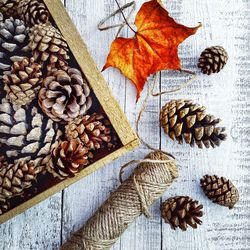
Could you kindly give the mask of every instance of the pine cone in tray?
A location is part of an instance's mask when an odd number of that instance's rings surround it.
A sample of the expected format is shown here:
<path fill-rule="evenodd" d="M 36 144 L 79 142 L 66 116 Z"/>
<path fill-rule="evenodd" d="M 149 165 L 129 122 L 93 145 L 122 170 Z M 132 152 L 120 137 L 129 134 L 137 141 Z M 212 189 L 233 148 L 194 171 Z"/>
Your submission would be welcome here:
<path fill-rule="evenodd" d="M 14 164 L 10 164 L 6 167 L 1 168 L 0 171 L 0 201 L 2 197 L 2 199 L 6 199 L 6 200 L 14 197 L 22 195 L 24 190 L 29 188 L 32 186 L 32 182 L 36 180 L 37 172 L 37 170 L 32 163 L 19 162 Z"/>
<path fill-rule="evenodd" d="M 46 66 L 49 72 L 54 68 L 59 69 L 67 69 L 67 61 L 69 58 L 69 51 L 68 46 L 65 40 L 59 30 L 51 25 L 49 22 L 45 24 L 36 24 L 31 30 L 30 35 L 30 41 L 29 46 L 32 51 L 33 56 L 37 62 Z"/>
<path fill-rule="evenodd" d="M 8 163 L 16 163 L 22 161 L 24 162 L 31 161 L 40 172 L 44 170 L 46 165 L 50 159 L 52 150 L 62 133 L 61 132 L 53 121 L 43 116 L 34 105 L 30 105 L 27 107 L 20 108 L 19 106 L 13 105 L 4 98 L 0 104 L 0 154 L 7 157 Z"/>
<path fill-rule="evenodd" d="M 103 115 L 99 115 L 95 113 L 94 114 L 81 117 L 77 118 L 69 123 L 65 128 L 65 134 L 67 139 L 70 140 L 76 139 L 79 143 L 83 143 L 86 147 L 92 150 L 100 149 L 104 145 L 109 148 L 113 146 L 111 134 L 111 129 L 109 125 L 107 125 L 107 119 L 105 122 L 105 118 Z"/>
<path fill-rule="evenodd" d="M 17 15 L 17 8 L 20 1 L 21 0 L 0 0 L 0 12 L 6 17 L 4 18 L 8 18 L 12 16 L 12 17 L 16 17 Z"/>
<path fill-rule="evenodd" d="M 195 229 L 196 229 L 198 224 L 202 224 L 202 222 L 199 218 L 203 216 L 202 208 L 204 207 L 201 205 L 199 205 L 198 201 L 193 201 L 190 197 L 186 196 L 178 196 L 169 199 L 162 204 L 161 207 L 161 214 L 166 223 L 170 224 L 171 228 L 175 230 L 178 226 L 181 230 L 186 231 L 188 227 L 188 225 Z"/>
<path fill-rule="evenodd" d="M 228 207 L 230 209 L 232 209 L 239 200 L 239 193 L 237 189 L 230 180 L 227 179 L 223 177 L 219 177 L 215 175 L 212 176 L 206 175 L 201 179 L 200 183 L 203 190 L 206 196 L 215 203 L 216 203 L 220 205 Z"/>
<path fill-rule="evenodd" d="M 198 67 L 202 69 L 203 74 L 205 74 L 209 75 L 213 73 L 218 73 L 223 69 L 226 64 L 228 60 L 228 55 L 226 51 L 223 47 L 219 46 L 215 46 L 208 48 L 203 51 L 200 57 Z"/>
<path fill-rule="evenodd" d="M 41 87 L 42 77 L 42 73 L 41 68 L 42 66 L 34 62 L 34 58 L 25 58 L 19 62 L 14 62 L 11 68 L 11 71 L 7 73 L 3 76 L 3 81 L 5 84 L 5 89 L 12 103 L 21 106 L 30 104 L 36 96 Z"/>
<path fill-rule="evenodd" d="M 85 81 L 82 76 L 81 72 L 76 69 L 71 68 L 67 71 L 59 70 L 53 72 L 52 76 L 47 77 L 43 82 L 43 87 L 39 93 L 39 104 L 45 114 L 53 120 L 57 122 L 68 122 L 76 118 L 81 115 L 84 115 L 91 106 L 92 104 L 92 100 L 90 96 L 90 89 Z"/>
<path fill-rule="evenodd" d="M 81 170 L 89 164 L 89 160 L 92 156 L 89 152 L 88 148 L 83 145 L 84 144 L 79 143 L 75 140 L 70 140 L 72 141 L 62 141 L 59 145 L 58 147 L 54 148 L 52 152 L 52 156 L 48 165 L 48 171 L 54 175 L 52 176 L 62 179 L 69 177 L 74 177 L 76 173 L 80 172 Z"/>
<path fill-rule="evenodd" d="M 177 140 L 180 145 L 184 141 L 192 146 L 196 143 L 199 148 L 203 148 L 203 144 L 208 149 L 211 145 L 213 148 L 220 145 L 222 141 L 226 140 L 225 127 L 218 127 L 220 120 L 211 115 L 206 114 L 205 110 L 206 108 L 202 106 L 196 104 L 191 101 L 185 100 L 173 100 L 168 103 L 162 108 L 160 116 L 160 121 L 165 133 L 169 135 L 172 140 Z"/>
<path fill-rule="evenodd" d="M 21 0 L 18 6 L 18 13 L 20 17 L 26 24 L 30 26 L 34 26 L 36 24 L 40 24 L 47 23 L 49 19 L 50 16 L 48 11 L 44 3 L 40 0 Z"/>
<path fill-rule="evenodd" d="M 25 56 L 29 57 L 30 53 L 28 45 L 28 30 L 25 26 L 22 20 L 10 18 L 2 22 L 0 22 L 0 78 L 2 78 L 4 70 L 5 71 L 9 71 L 13 62 L 22 60 Z"/>

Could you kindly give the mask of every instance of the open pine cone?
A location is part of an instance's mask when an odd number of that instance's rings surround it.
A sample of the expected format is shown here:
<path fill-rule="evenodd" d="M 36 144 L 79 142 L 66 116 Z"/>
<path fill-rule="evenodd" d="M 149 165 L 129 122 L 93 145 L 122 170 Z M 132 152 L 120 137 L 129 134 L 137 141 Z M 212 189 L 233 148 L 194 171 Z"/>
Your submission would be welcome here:
<path fill-rule="evenodd" d="M 171 228 L 175 230 L 178 226 L 181 230 L 186 231 L 188 227 L 188 225 L 195 229 L 196 229 L 198 224 L 202 224 L 202 222 L 199 218 L 203 216 L 203 214 L 202 210 L 203 206 L 198 204 L 200 203 L 197 201 L 192 200 L 190 197 L 186 196 L 178 196 L 169 199 L 162 204 L 161 207 L 161 214 L 166 223 L 170 224 Z"/>
<path fill-rule="evenodd" d="M 112 147 L 111 136 L 111 130 L 110 126 L 105 125 L 106 123 L 104 116 L 94 113 L 94 114 L 81 117 L 77 118 L 69 123 L 66 127 L 65 130 L 65 134 L 67 139 L 70 140 L 76 139 L 79 143 L 83 143 L 86 147 L 92 150 L 100 149 L 105 143 L 107 147 Z"/>
<path fill-rule="evenodd" d="M 18 13 L 20 17 L 26 24 L 30 26 L 34 26 L 36 24 L 40 24 L 47 23 L 49 19 L 50 16 L 48 11 L 44 3 L 40 0 L 21 0 L 18 6 Z"/>
<path fill-rule="evenodd" d="M 1 154 L 7 157 L 9 163 L 15 163 L 21 161 L 32 161 L 35 167 L 42 171 L 43 171 L 51 156 L 51 150 L 61 135 L 61 132 L 53 121 L 43 116 L 36 107 L 31 106 L 20 108 L 19 106 L 13 105 L 4 98 L 0 104 L 0 134 Z"/>
<path fill-rule="evenodd" d="M 5 71 L 9 71 L 13 62 L 22 60 L 24 56 L 29 57 L 30 53 L 28 45 L 28 30 L 25 26 L 22 20 L 10 18 L 2 22 L 0 22 L 0 78 L 2 78 L 4 70 Z"/>
<path fill-rule="evenodd" d="M 232 183 L 231 181 L 223 177 L 219 177 L 215 175 L 212 176 L 206 175 L 201 179 L 200 183 L 203 190 L 206 196 L 215 203 L 219 204 L 220 205 L 228 207 L 230 209 L 232 209 L 239 200 L 239 193 L 237 189 Z"/>
<path fill-rule="evenodd" d="M 6 18 L 12 17 L 16 17 L 17 15 L 17 8 L 20 1 L 21 0 L 0 0 L 0 11 L 4 16 Z"/>
<path fill-rule="evenodd" d="M 68 46 L 65 40 L 59 30 L 51 25 L 49 22 L 45 24 L 36 24 L 31 30 L 30 35 L 30 41 L 29 46 L 32 51 L 33 56 L 38 63 L 45 65 L 50 72 L 53 68 L 60 69 L 65 69 L 69 55 L 68 56 L 69 51 Z"/>
<path fill-rule="evenodd" d="M 192 146 L 196 143 L 199 148 L 203 148 L 203 144 L 208 149 L 211 145 L 213 148 L 220 145 L 222 141 L 226 140 L 225 128 L 216 126 L 220 123 L 220 120 L 211 115 L 206 114 L 205 107 L 196 104 L 191 101 L 187 100 L 173 100 L 168 103 L 162 108 L 160 117 L 160 121 L 165 133 L 169 135 L 172 140 L 177 140 L 180 145 L 184 141 Z"/>
<path fill-rule="evenodd" d="M 220 46 L 215 46 L 207 48 L 203 51 L 199 59 L 199 62 L 198 67 L 202 70 L 203 74 L 211 75 L 213 73 L 218 73 L 223 69 L 226 64 L 228 60 L 228 54 L 224 48 Z"/>
<path fill-rule="evenodd" d="M 33 164 L 32 163 L 20 162 L 19 162 L 14 164 L 10 164 L 6 167 L 1 168 L 0 171 L 0 200 L 3 199 L 9 199 L 13 197 L 22 195 L 23 191 L 31 187 L 34 180 L 36 180 L 37 172 L 37 171 Z"/>
<path fill-rule="evenodd" d="M 43 87 L 39 93 L 39 104 L 45 114 L 53 120 L 57 122 L 67 122 L 72 120 L 76 118 L 81 115 L 84 115 L 91 106 L 92 104 L 92 100 L 90 96 L 90 90 L 87 84 L 83 78 L 80 71 L 76 69 L 71 68 L 67 71 L 59 70 L 55 71 L 52 75 L 46 78 L 43 83 Z"/>
<path fill-rule="evenodd" d="M 48 171 L 53 174 L 54 177 L 59 177 L 57 178 L 63 179 L 67 177 L 73 177 L 86 166 L 89 164 L 89 158 L 93 157 L 89 153 L 88 148 L 84 147 L 83 144 L 79 143 L 75 140 L 70 140 L 72 141 L 62 141 L 59 145 L 59 146 L 53 149 L 52 153 L 52 157 L 48 165 Z"/>
<path fill-rule="evenodd" d="M 7 72 L 3 77 L 3 81 L 5 84 L 5 89 L 12 103 L 21 106 L 30 104 L 36 96 L 41 87 L 42 77 L 41 65 L 34 62 L 34 58 L 25 58 L 19 62 L 14 62 L 11 68 L 11 72 Z"/>

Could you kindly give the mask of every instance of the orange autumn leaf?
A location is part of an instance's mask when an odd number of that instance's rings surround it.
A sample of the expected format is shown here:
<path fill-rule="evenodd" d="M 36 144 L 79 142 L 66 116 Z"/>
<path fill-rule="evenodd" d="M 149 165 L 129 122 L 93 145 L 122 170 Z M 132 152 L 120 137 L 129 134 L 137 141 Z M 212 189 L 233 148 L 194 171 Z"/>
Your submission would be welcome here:
<path fill-rule="evenodd" d="M 189 28 L 183 25 L 176 23 L 173 18 L 170 17 L 166 9 L 157 0 L 153 0 L 143 4 L 136 17 L 135 24 L 137 28 L 134 38 L 125 38 L 119 37 L 114 40 L 111 46 L 110 52 L 103 70 L 107 69 L 109 67 L 114 67 L 120 69 L 123 74 L 135 84 L 137 91 L 137 99 L 138 99 L 147 79 L 150 74 L 153 74 L 161 70 L 181 70 L 181 64 L 178 55 L 178 47 L 185 39 L 194 34 L 201 25 L 194 28 Z"/>

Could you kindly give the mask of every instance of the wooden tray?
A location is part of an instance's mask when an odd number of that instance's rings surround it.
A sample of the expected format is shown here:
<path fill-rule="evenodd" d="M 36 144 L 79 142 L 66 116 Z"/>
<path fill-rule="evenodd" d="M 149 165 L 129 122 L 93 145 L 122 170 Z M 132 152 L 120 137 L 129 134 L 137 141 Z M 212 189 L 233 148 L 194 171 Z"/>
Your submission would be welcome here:
<path fill-rule="evenodd" d="M 43 0 L 47 7 L 58 28 L 64 37 L 72 53 L 80 67 L 93 91 L 101 106 L 105 113 L 108 117 L 120 140 L 122 145 L 118 149 L 103 157 L 87 167 L 74 177 L 62 181 L 50 188 L 38 194 L 37 195 L 0 216 L 0 225 L 11 218 L 23 212 L 27 209 L 35 205 L 79 180 L 95 171 L 101 167 L 133 149 L 139 145 L 139 141 L 136 135 L 131 128 L 129 123 L 117 102 L 112 95 L 103 77 L 89 53 L 86 46 L 60 0 Z"/>

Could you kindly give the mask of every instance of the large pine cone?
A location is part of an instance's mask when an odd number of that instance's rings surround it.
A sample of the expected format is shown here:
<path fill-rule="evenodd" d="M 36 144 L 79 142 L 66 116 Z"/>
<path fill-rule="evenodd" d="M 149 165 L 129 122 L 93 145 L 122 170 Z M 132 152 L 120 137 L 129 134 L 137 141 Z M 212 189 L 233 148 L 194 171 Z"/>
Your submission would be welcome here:
<path fill-rule="evenodd" d="M 110 126 L 107 125 L 107 121 L 103 115 L 99 115 L 95 113 L 94 114 L 81 117 L 77 118 L 71 122 L 66 126 L 65 134 L 67 139 L 70 140 L 76 139 L 79 143 L 82 143 L 91 150 L 101 149 L 100 148 L 105 145 L 109 148 L 112 147 L 111 138 L 112 140 L 111 134 L 111 130 Z"/>
<path fill-rule="evenodd" d="M 20 1 L 21 0 L 0 0 L 0 11 L 4 16 L 6 18 L 12 17 L 16 17 L 17 15 L 17 8 Z"/>
<path fill-rule="evenodd" d="M 30 26 L 34 26 L 36 24 L 40 24 L 47 23 L 48 21 L 50 16 L 48 11 L 46 7 L 42 1 L 40 0 L 21 0 L 18 6 L 18 13 L 20 17 L 26 24 Z"/>
<path fill-rule="evenodd" d="M 184 141 L 192 146 L 196 143 L 199 148 L 203 148 L 204 144 L 206 148 L 219 146 L 221 142 L 225 140 L 227 136 L 225 133 L 225 127 L 216 127 L 221 120 L 205 113 L 205 107 L 195 104 L 191 101 L 185 100 L 173 100 L 165 105 L 161 110 L 160 121 L 165 133 L 169 135 L 172 140 L 177 140 L 180 145 Z"/>
<path fill-rule="evenodd" d="M 37 169 L 35 167 L 32 163 L 18 162 L 19 163 L 9 165 L 0 169 L 0 200 L 3 199 L 9 199 L 13 197 L 22 195 L 23 191 L 31 187 L 34 180 L 36 180 L 37 173 Z"/>
<path fill-rule="evenodd" d="M 213 73 L 217 73 L 221 71 L 224 67 L 226 64 L 228 60 L 228 55 L 226 51 L 223 47 L 219 46 L 216 46 L 205 49 L 200 56 L 198 67 L 201 68 L 201 69 L 203 73 L 209 75 Z"/>
<path fill-rule="evenodd" d="M 5 84 L 5 89 L 12 103 L 21 106 L 30 104 L 35 98 L 37 94 L 41 87 L 42 77 L 41 65 L 34 62 L 34 58 L 25 58 L 19 62 L 14 62 L 11 68 L 11 72 L 6 73 L 3 77 L 3 81 Z"/>
<path fill-rule="evenodd" d="M 67 64 L 67 60 L 69 59 L 69 54 L 68 56 L 69 51 L 68 46 L 65 40 L 59 30 L 54 27 L 49 23 L 45 23 L 47 24 L 42 24 L 36 25 L 31 29 L 30 36 L 30 41 L 29 46 L 32 50 L 33 56 L 38 63 L 43 64 L 47 67 L 50 72 L 54 68 L 60 68 L 64 69 Z"/>
<path fill-rule="evenodd" d="M 76 173 L 80 171 L 89 164 L 89 159 L 93 156 L 89 153 L 88 148 L 87 148 L 82 145 L 84 144 L 79 143 L 75 140 L 70 140 L 72 141 L 64 141 L 60 143 L 58 147 L 54 148 L 52 152 L 52 157 L 48 165 L 48 171 L 54 175 L 52 176 L 62 179 L 69 177 L 74 177 Z"/>
<path fill-rule="evenodd" d="M 223 177 L 219 177 L 215 175 L 212 176 L 206 175 L 201 179 L 200 183 L 203 190 L 206 196 L 215 203 L 219 204 L 220 205 L 228 207 L 230 209 L 232 209 L 239 200 L 239 193 L 237 189 L 232 183 L 231 181 Z"/>
<path fill-rule="evenodd" d="M 72 120 L 76 118 L 81 115 L 84 115 L 91 106 L 92 104 L 92 100 L 90 96 L 90 90 L 86 82 L 83 78 L 80 71 L 76 69 L 71 68 L 67 71 L 59 70 L 55 71 L 52 75 L 46 78 L 43 83 L 43 87 L 39 93 L 39 104 L 45 114 L 53 120 L 57 122 L 67 122 Z"/>
<path fill-rule="evenodd" d="M 30 54 L 28 46 L 28 30 L 25 26 L 22 20 L 17 19 L 9 18 L 11 19 L 7 19 L 3 22 L 0 22 L 0 78 L 2 78 L 4 70 L 5 71 L 11 70 L 10 69 L 13 62 L 22 60 L 25 56 L 29 57 Z"/>
<path fill-rule="evenodd" d="M 52 120 L 48 119 L 41 114 L 35 106 L 29 104 L 29 107 L 21 108 L 10 103 L 7 100 L 3 99 L 0 105 L 0 154 L 6 156 L 9 163 L 13 163 L 21 161 L 32 161 L 35 166 L 41 171 L 43 170 L 50 159 L 53 146 L 61 135 L 61 131 L 57 127 Z"/>
<path fill-rule="evenodd" d="M 200 203 L 197 201 L 192 200 L 190 197 L 186 196 L 178 196 L 176 197 L 170 198 L 161 205 L 161 214 L 166 223 L 170 224 L 171 228 L 175 230 L 178 226 L 181 230 L 186 231 L 189 224 L 192 228 L 196 229 L 198 224 L 202 224 L 202 222 L 199 218 L 203 216 L 203 214 L 202 210 L 203 206 L 198 204 Z"/>

